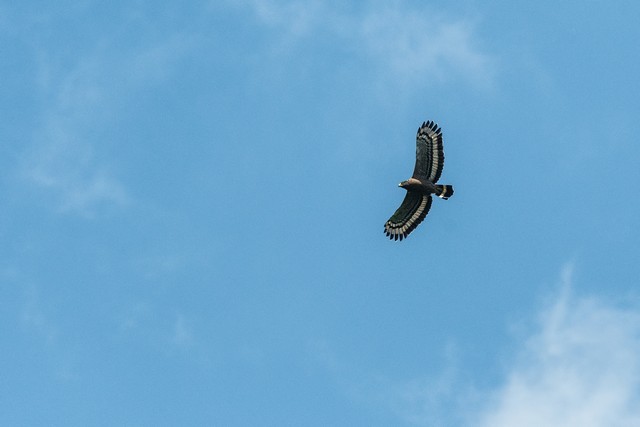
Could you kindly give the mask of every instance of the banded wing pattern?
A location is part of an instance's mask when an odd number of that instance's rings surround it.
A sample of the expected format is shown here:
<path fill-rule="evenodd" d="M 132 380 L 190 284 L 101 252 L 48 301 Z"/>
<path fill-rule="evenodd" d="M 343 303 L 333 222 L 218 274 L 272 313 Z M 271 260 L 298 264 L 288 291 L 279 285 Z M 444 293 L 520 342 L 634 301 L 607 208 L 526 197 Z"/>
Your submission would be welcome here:
<path fill-rule="evenodd" d="M 416 161 L 413 176 L 416 177 L 420 176 L 425 177 L 433 183 L 437 182 L 441 175 L 444 163 L 443 141 L 441 128 L 432 121 L 427 121 L 422 124 L 417 133 L 416 140 Z"/>
<path fill-rule="evenodd" d="M 406 237 L 423 221 L 430 209 L 433 198 L 429 195 L 424 195 L 416 192 L 408 191 L 401 205 L 385 224 L 385 232 L 388 237 L 393 240 L 401 240 Z"/>

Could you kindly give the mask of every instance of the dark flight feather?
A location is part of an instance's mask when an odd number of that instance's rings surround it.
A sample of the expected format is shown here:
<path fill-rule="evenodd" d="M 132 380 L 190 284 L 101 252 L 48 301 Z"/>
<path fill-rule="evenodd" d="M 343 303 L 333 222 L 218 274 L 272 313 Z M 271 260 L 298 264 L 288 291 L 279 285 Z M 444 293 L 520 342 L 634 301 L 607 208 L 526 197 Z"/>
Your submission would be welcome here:
<path fill-rule="evenodd" d="M 392 216 L 385 224 L 385 231 L 388 237 L 395 240 L 402 239 L 410 234 L 424 219 L 430 210 L 432 199 L 431 195 L 425 195 L 412 191 L 408 191 L 401 205 Z"/>
<path fill-rule="evenodd" d="M 413 173 L 413 177 L 420 179 L 425 178 L 429 181 L 435 184 L 439 179 L 441 175 L 444 163 L 443 137 L 441 129 L 433 121 L 423 122 L 423 125 L 418 129 L 416 137 L 416 161 Z"/>

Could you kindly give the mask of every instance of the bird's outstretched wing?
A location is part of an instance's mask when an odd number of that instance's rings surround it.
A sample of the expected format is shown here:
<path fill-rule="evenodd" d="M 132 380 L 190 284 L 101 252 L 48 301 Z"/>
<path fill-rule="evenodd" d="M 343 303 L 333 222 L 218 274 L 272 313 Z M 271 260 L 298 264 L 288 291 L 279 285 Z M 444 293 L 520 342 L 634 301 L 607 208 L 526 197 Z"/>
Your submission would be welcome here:
<path fill-rule="evenodd" d="M 391 239 L 396 240 L 401 240 L 406 237 L 421 223 L 428 213 L 431 206 L 432 200 L 431 196 L 412 191 L 408 191 L 401 205 L 386 223 L 384 227 L 386 235 Z"/>
<path fill-rule="evenodd" d="M 432 121 L 427 121 L 422 124 L 417 133 L 416 140 L 416 160 L 413 177 L 425 177 L 433 183 L 437 182 L 441 175 L 444 163 L 444 155 L 441 129 Z"/>

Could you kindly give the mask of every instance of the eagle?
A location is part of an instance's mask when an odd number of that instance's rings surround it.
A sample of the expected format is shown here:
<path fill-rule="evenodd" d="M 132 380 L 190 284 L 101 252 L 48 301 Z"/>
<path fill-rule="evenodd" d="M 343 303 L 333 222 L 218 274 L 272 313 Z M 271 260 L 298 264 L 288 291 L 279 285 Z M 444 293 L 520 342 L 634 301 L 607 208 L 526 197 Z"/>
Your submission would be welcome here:
<path fill-rule="evenodd" d="M 444 163 L 443 138 L 441 128 L 432 121 L 426 121 L 418 128 L 416 139 L 416 161 L 412 177 L 398 185 L 407 191 L 406 195 L 400 206 L 384 225 L 384 230 L 389 239 L 402 241 L 423 221 L 430 209 L 432 202 L 432 193 L 445 200 L 454 194 L 453 186 L 449 185 L 436 184 L 441 175 Z"/>

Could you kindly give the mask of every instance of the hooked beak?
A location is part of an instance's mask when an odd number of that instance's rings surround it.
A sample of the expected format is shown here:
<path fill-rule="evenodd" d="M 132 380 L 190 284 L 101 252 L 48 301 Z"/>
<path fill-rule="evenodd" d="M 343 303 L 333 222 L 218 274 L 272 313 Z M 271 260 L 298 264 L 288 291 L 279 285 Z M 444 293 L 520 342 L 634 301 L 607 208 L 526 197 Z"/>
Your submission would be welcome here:
<path fill-rule="evenodd" d="M 398 187 L 402 187 L 402 183 L 400 183 L 399 182 Z"/>

